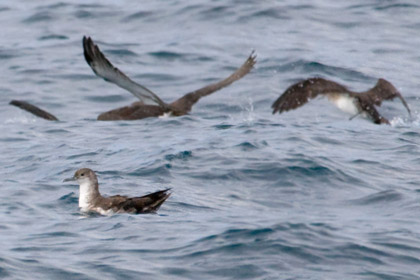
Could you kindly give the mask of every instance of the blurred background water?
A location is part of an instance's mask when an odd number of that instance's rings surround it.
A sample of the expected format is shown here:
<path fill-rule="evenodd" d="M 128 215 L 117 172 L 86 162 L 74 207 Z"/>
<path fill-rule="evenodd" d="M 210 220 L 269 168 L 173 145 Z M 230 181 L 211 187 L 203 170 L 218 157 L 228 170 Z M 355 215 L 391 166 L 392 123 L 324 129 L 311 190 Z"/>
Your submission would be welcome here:
<path fill-rule="evenodd" d="M 327 0 L 305 1 L 80 1 L 5 1 L 0 2 L 0 143 L 0 278 L 9 279 L 420 279 L 420 194 L 418 168 L 420 161 L 419 140 L 418 89 L 420 74 L 420 4 L 416 1 L 368 0 L 337 1 Z M 229 75 L 255 49 L 258 54 L 258 65 L 248 76 L 229 87 L 201 100 L 188 116 L 116 122 L 97 122 L 97 114 L 137 101 L 131 94 L 96 77 L 83 59 L 81 39 L 85 35 L 92 36 L 110 60 L 132 78 L 148 87 L 168 102 L 190 91 Z M 390 80 L 405 96 L 414 114 L 411 121 L 399 101 L 386 102 L 379 111 L 393 122 L 391 126 L 378 126 L 360 117 L 353 120 L 323 99 L 315 100 L 298 110 L 272 116 L 270 104 L 293 82 L 313 76 L 329 78 L 360 91 L 371 88 L 380 77 Z M 156 215 L 83 216 L 78 209 L 78 186 L 61 182 L 82 167 L 89 167 L 98 172 L 102 194 L 140 195 L 171 186 L 173 194 Z M 12 99 L 23 99 L 44 108 L 57 116 L 61 122 L 47 122 L 7 104 Z"/>

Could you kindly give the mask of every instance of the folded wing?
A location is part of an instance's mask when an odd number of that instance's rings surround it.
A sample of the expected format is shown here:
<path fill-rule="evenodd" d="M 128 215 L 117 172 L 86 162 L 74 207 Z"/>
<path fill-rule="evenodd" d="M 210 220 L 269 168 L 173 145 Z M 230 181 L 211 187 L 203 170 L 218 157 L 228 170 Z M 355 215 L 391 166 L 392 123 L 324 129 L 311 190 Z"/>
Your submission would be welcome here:
<path fill-rule="evenodd" d="M 159 191 L 140 197 L 135 197 L 126 199 L 125 201 L 119 204 L 119 208 L 127 212 L 142 213 L 154 212 L 158 210 L 165 200 L 170 196 L 169 189 Z"/>

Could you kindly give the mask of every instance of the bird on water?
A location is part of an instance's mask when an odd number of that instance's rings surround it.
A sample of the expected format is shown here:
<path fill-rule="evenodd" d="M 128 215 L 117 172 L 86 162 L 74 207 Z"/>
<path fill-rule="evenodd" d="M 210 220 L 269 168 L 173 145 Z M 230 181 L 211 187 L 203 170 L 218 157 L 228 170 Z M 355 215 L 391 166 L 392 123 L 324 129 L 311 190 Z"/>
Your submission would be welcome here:
<path fill-rule="evenodd" d="M 157 117 L 165 115 L 174 116 L 181 116 L 187 114 L 191 111 L 193 105 L 203 97 L 211 94 L 233 83 L 248 74 L 256 63 L 256 56 L 253 51 L 245 62 L 234 72 L 229 76 L 224 79 L 188 93 L 184 95 L 180 98 L 170 103 L 166 103 L 159 98 L 156 94 L 144 86 L 135 82 L 112 64 L 100 50 L 90 37 L 83 37 L 83 47 L 85 60 L 97 76 L 126 90 L 127 90 L 140 100 L 129 105 L 99 114 L 97 119 L 106 121 L 115 120 L 134 120 L 152 117 Z M 55 116 L 27 102 L 18 100 L 12 100 L 10 104 L 21 108 L 38 116 L 47 120 L 58 120 Z"/>
<path fill-rule="evenodd" d="M 138 197 L 130 197 L 117 195 L 106 197 L 101 195 L 99 191 L 99 186 L 97 177 L 94 171 L 88 168 L 83 168 L 76 171 L 73 177 L 65 179 L 64 182 L 75 181 L 79 184 L 79 206 L 82 212 L 93 212 L 105 215 L 116 213 L 130 213 L 135 214 L 156 212 L 169 196 L 170 196 L 169 189 L 161 190 L 153 193 Z"/>
<path fill-rule="evenodd" d="M 375 106 L 380 106 L 384 100 L 391 100 L 395 98 L 399 98 L 407 110 L 411 119 L 411 113 L 408 105 L 400 93 L 391 83 L 384 79 L 379 79 L 374 87 L 364 92 L 355 92 L 348 89 L 344 86 L 336 82 L 321 78 L 310 78 L 296 83 L 291 86 L 272 104 L 273 114 L 288 111 L 302 106 L 319 95 L 325 96 L 340 109 L 345 112 L 352 114 L 351 119 L 360 114 L 370 119 L 376 124 L 390 124 L 390 122 L 378 112 Z"/>

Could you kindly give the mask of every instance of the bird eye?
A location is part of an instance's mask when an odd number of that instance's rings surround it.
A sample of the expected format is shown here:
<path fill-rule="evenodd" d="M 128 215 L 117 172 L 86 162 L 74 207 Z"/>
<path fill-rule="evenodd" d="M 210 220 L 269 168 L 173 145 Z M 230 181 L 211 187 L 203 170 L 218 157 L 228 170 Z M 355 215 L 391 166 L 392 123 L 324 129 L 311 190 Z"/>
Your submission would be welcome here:
<path fill-rule="evenodd" d="M 82 173 L 81 176 L 84 176 L 84 173 Z"/>

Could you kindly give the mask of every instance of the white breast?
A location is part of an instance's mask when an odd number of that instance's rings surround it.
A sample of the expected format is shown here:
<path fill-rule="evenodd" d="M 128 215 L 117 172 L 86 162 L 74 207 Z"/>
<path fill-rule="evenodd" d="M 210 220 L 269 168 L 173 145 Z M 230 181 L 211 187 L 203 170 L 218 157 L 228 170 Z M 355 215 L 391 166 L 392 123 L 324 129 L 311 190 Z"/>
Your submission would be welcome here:
<path fill-rule="evenodd" d="M 164 113 L 164 114 L 159 116 L 159 118 L 168 118 L 173 116 L 172 113 L 173 112 L 168 112 Z"/>
<path fill-rule="evenodd" d="M 91 192 L 91 188 L 88 182 L 83 182 L 85 183 L 80 184 L 79 189 L 79 207 L 80 207 L 82 211 L 88 211 L 90 207 L 90 203 L 92 195 Z"/>
<path fill-rule="evenodd" d="M 341 110 L 350 114 L 354 115 L 358 114 L 359 111 L 355 103 L 355 99 L 346 94 L 336 94 L 332 95 L 328 95 L 328 99 Z"/>

